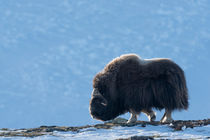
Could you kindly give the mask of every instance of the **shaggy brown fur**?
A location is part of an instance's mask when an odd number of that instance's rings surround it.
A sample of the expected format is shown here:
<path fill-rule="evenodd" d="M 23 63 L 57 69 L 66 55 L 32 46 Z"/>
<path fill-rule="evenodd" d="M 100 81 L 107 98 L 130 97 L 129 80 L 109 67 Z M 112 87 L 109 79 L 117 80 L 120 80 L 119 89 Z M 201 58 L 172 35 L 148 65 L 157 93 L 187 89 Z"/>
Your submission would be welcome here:
<path fill-rule="evenodd" d="M 93 88 L 92 97 L 90 103 L 90 112 L 93 118 L 98 119 L 104 121 L 113 119 L 119 115 L 129 112 L 135 115 L 143 111 L 147 114 L 151 114 L 152 110 L 150 109 L 155 108 L 160 110 L 164 108 L 166 112 L 163 117 L 166 116 L 170 116 L 171 111 L 176 110 L 188 109 L 188 93 L 186 85 L 186 82 L 183 70 L 175 63 L 169 59 L 151 59 L 145 60 L 141 58 L 134 54 L 127 54 L 116 58 L 106 65 L 103 71 L 99 72 L 94 78 L 93 83 Z M 156 117 L 154 116 L 148 116 L 151 117 Z"/>

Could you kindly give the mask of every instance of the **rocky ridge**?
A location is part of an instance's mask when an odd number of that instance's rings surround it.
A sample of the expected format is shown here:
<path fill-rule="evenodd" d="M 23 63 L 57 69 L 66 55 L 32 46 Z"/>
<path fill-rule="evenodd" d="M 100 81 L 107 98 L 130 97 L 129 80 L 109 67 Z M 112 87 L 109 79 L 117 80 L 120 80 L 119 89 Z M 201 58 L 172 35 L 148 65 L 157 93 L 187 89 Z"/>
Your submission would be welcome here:
<path fill-rule="evenodd" d="M 75 127 L 61 126 L 41 126 L 37 128 L 21 129 L 12 129 L 4 128 L 0 129 L 0 137 L 34 137 L 46 135 L 52 135 L 53 137 L 53 133 L 54 131 L 65 132 L 70 132 L 79 133 L 79 132 L 89 128 L 102 129 L 110 129 L 113 127 L 119 127 L 117 126 L 128 127 L 137 126 L 137 125 L 141 127 L 147 127 L 147 125 L 151 125 L 155 126 L 162 125 L 166 125 L 169 127 L 170 127 L 176 131 L 181 131 L 185 128 L 190 128 L 199 127 L 207 125 L 210 125 L 210 119 L 198 120 L 177 120 L 170 123 L 161 123 L 158 121 L 151 122 L 143 121 L 138 121 L 135 123 L 127 124 L 126 122 L 127 120 L 126 119 L 118 118 L 112 121 L 106 122 L 103 124 L 88 125 Z M 133 137 L 129 139 L 140 139 L 144 138 L 146 139 L 150 139 L 150 137 Z"/>

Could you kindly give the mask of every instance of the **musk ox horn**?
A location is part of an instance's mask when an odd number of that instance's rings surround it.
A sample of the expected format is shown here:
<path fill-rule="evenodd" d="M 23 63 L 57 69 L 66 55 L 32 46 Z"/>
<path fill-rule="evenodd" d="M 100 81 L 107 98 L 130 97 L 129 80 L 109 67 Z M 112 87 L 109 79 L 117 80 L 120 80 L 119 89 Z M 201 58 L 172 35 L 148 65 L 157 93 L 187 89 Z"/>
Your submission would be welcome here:
<path fill-rule="evenodd" d="M 119 115 L 129 112 L 131 113 L 131 119 L 127 122 L 135 122 L 137 119 L 137 115 L 141 112 L 145 113 L 148 117 L 151 122 L 156 118 L 156 114 L 151 108 L 155 108 L 159 110 L 165 109 L 165 113 L 162 118 L 160 122 L 168 122 L 172 121 L 171 113 L 175 110 L 180 110 L 187 109 L 189 105 L 188 100 L 188 92 L 184 72 L 176 63 L 169 59 L 164 58 L 148 59 L 141 59 L 138 55 L 134 54 L 127 54 L 116 58 L 106 65 L 104 69 L 95 76 L 93 80 L 93 88 L 92 97 L 90 101 L 90 112 L 94 119 L 95 118 L 104 121 L 108 120 L 113 119 Z"/>

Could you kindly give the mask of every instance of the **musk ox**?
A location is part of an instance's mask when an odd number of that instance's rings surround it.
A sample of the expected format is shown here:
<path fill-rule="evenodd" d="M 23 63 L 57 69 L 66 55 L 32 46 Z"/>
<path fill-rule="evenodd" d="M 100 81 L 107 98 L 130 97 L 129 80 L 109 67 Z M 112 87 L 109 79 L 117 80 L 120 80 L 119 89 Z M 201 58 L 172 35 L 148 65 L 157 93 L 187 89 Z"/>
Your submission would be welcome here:
<path fill-rule="evenodd" d="M 154 121 L 156 118 L 156 113 L 152 109 L 154 108 L 160 110 L 165 109 L 165 112 L 160 122 L 172 122 L 171 112 L 175 110 L 180 110 L 188 108 L 188 92 L 185 78 L 183 70 L 175 63 L 172 60 L 164 58 L 146 59 L 141 59 L 138 55 L 134 54 L 126 54 L 116 58 L 106 65 L 104 69 L 95 76 L 93 80 L 93 91 L 91 96 L 90 105 L 90 113 L 93 118 L 104 121 L 110 120 L 115 118 L 119 115 L 129 112 L 131 113 L 131 116 L 127 123 L 134 123 L 137 119 L 137 115 L 141 112 L 145 113 L 148 117 L 150 121 Z"/>

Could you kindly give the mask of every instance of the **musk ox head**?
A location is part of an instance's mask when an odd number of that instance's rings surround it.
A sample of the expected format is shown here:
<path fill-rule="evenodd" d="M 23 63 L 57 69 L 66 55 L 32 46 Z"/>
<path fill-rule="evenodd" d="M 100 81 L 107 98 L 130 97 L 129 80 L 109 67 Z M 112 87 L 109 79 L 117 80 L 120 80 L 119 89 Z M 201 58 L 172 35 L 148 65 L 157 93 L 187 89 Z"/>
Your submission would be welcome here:
<path fill-rule="evenodd" d="M 94 78 L 93 81 L 93 89 L 90 102 L 90 113 L 93 118 L 96 119 L 100 120 L 105 121 L 113 119 L 123 112 L 123 111 L 122 107 L 120 107 L 118 98 L 117 97 L 118 91 L 117 93 L 116 86 L 116 81 L 117 67 L 117 63 L 112 61 L 111 64 L 107 65 L 105 69 L 97 74 Z"/>
<path fill-rule="evenodd" d="M 119 115 L 119 107 L 118 109 L 117 104 L 113 99 L 110 94 L 113 94 L 113 90 L 110 90 L 108 86 L 107 88 L 106 85 L 100 85 L 100 83 L 98 83 L 97 86 L 95 84 L 92 93 L 92 95 L 90 103 L 90 113 L 93 118 L 96 119 L 100 120 L 105 121 L 113 119 Z M 105 82 L 103 81 L 98 81 L 101 82 Z M 100 80 L 102 80 L 101 78 Z"/>
<path fill-rule="evenodd" d="M 107 110 L 109 109 L 106 109 L 110 106 L 110 102 L 108 106 L 108 100 L 101 94 L 97 88 L 94 88 L 92 93 L 92 97 L 90 103 L 90 112 L 93 118 L 98 119 L 104 121 L 111 119 L 113 117 L 108 116 Z"/>

